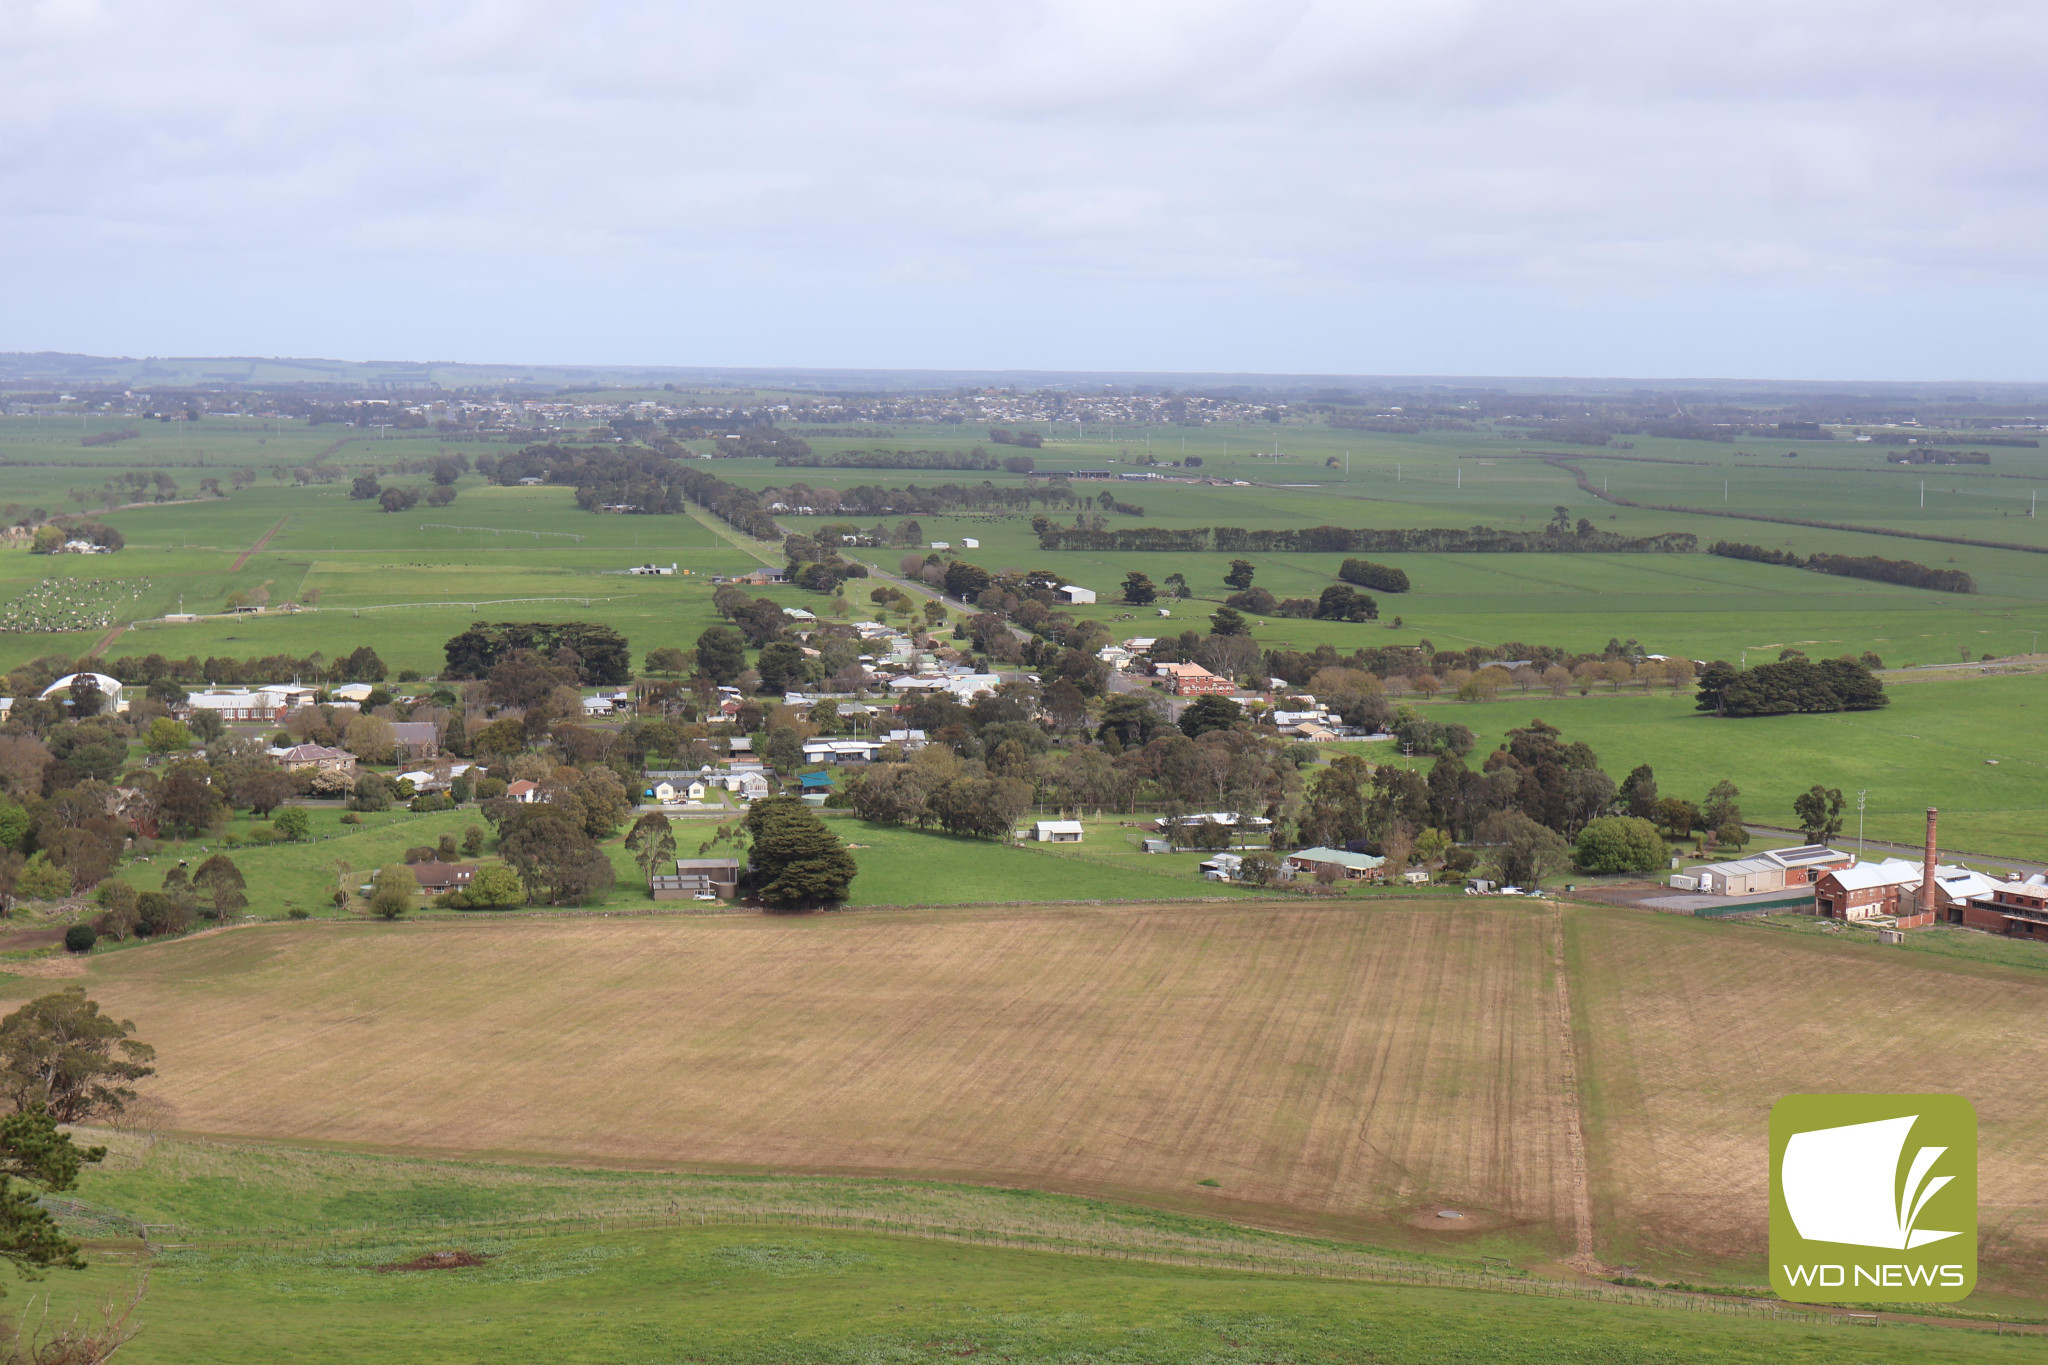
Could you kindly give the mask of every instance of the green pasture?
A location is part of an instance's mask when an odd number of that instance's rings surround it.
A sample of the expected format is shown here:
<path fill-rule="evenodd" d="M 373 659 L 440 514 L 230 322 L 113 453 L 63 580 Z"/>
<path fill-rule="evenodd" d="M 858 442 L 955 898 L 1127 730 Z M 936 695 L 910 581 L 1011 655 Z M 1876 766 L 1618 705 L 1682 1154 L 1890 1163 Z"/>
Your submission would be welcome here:
<path fill-rule="evenodd" d="M 1618 780 L 1638 763 L 1649 763 L 1657 775 L 1660 794 L 1698 801 L 1723 777 L 1739 786 L 1745 818 L 1763 824 L 1794 826 L 1793 798 L 1815 784 L 1842 789 L 1852 803 L 1843 839 L 1855 839 L 1854 794 L 1867 791 L 1865 831 L 1870 838 L 1915 844 L 1923 836 L 1925 807 L 1940 808 L 1942 847 L 1961 852 L 2032 859 L 2048 858 L 2048 763 L 2036 742 L 2048 719 L 2048 673 L 1890 682 L 1888 707 L 1872 712 L 1729 719 L 1698 713 L 1689 694 L 1596 691 L 1590 696 L 1505 692 L 1493 703 L 1431 702 L 1426 714 L 1470 727 L 1479 739 L 1474 765 L 1513 728 L 1539 718 L 1595 748 L 1605 769 Z M 1387 744 L 1354 746 L 1374 761 L 1400 761 Z"/>
<path fill-rule="evenodd" d="M 857 820 L 849 815 L 832 818 L 831 827 L 851 846 L 860 871 L 851 886 L 851 905 L 937 905 L 988 902 L 1043 902 L 1073 900 L 1163 900 L 1244 894 L 1242 889 L 1202 880 L 1197 867 L 1203 854 L 1142 855 L 1126 842 L 1115 822 L 1090 822 L 1089 841 L 1077 847 L 1031 844 L 1016 846 Z"/>
<path fill-rule="evenodd" d="M 2016 1361 L 2034 1357 L 2035 1342 L 1956 1326 L 1861 1326 L 1806 1313 L 1748 1313 L 1723 1300 L 1559 1287 L 1504 1269 L 1468 1288 L 1483 1268 L 1469 1249 L 1426 1258 L 1068 1196 L 907 1181 L 701 1175 L 524 1167 L 106 1132 L 111 1160 L 86 1174 L 64 1220 L 89 1242 L 92 1269 L 17 1288 L 10 1307 L 56 1324 L 132 1293 L 143 1269 L 131 1228 L 147 1222 L 165 1247 L 147 1258 L 148 1287 L 125 1358 L 164 1365 L 236 1358 L 325 1362 L 592 1361 L 915 1362 L 980 1357 L 1027 1362 L 1304 1362 L 1336 1359 L 1422 1365 L 1469 1361 L 1665 1365 L 1669 1362 Z M 442 1251 L 470 1251 L 485 1263 L 456 1271 L 379 1272 Z"/>

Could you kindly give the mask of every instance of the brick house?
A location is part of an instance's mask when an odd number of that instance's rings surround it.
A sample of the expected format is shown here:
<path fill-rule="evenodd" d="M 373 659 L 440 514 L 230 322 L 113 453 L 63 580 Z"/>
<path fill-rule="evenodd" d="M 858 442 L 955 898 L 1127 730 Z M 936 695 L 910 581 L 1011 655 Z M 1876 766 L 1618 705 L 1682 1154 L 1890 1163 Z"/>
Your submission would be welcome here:
<path fill-rule="evenodd" d="M 1229 679 L 1216 675 L 1196 664 L 1164 663 L 1157 665 L 1157 672 L 1166 679 L 1169 692 L 1179 696 L 1229 695 L 1237 691 L 1234 683 Z"/>

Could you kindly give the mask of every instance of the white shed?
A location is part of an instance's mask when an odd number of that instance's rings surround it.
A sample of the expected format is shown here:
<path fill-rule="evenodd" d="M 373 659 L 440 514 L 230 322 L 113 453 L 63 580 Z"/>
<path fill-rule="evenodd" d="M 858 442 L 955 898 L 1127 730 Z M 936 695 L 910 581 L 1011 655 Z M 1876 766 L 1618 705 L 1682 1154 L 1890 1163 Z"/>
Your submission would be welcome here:
<path fill-rule="evenodd" d="M 960 543 L 964 549 L 980 549 L 980 543 L 979 539 L 963 537 Z"/>
<path fill-rule="evenodd" d="M 1070 820 L 1051 820 L 1035 822 L 1035 837 L 1038 842 L 1062 842 L 1077 843 L 1082 841 L 1083 829 L 1081 822 Z"/>
<path fill-rule="evenodd" d="M 1058 595 L 1068 603 L 1073 605 L 1094 604 L 1097 599 L 1095 591 L 1074 585 L 1063 585 L 1057 591 Z"/>

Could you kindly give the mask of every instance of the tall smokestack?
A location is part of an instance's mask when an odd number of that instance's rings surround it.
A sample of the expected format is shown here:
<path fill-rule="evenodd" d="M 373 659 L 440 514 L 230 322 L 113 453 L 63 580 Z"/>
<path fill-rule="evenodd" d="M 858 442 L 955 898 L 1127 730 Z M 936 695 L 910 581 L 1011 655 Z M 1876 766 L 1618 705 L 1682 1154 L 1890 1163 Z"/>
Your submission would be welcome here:
<path fill-rule="evenodd" d="M 1919 907 L 1922 913 L 1932 915 L 1936 909 L 1937 810 L 1931 807 L 1927 809 L 1927 820 L 1923 861 L 1923 876 L 1919 892 Z"/>

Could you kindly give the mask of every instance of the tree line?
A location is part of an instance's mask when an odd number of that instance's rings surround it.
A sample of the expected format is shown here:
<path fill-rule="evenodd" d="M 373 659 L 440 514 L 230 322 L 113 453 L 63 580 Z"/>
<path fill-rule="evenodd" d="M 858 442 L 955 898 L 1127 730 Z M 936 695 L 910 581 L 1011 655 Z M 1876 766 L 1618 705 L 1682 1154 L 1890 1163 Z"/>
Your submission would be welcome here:
<path fill-rule="evenodd" d="M 1792 551 L 1718 540 L 1708 548 L 1710 554 L 1837 575 L 1960 594 L 1974 593 L 1977 589 L 1972 576 L 1961 570 L 1932 568 L 1915 562 L 1871 556 L 1853 556 L 1819 553 L 1804 558 Z"/>
<path fill-rule="evenodd" d="M 1889 698 L 1867 663 L 1846 658 L 1815 661 L 1793 656 L 1746 670 L 1722 660 L 1710 663 L 1701 671 L 1696 709 L 1719 716 L 1734 717 L 1872 710 L 1888 706 Z"/>
<path fill-rule="evenodd" d="M 829 453 L 807 452 L 778 456 L 777 466 L 798 467 L 987 471 L 1000 470 L 1016 474 L 1031 473 L 1036 467 L 1033 457 L 1020 455 L 997 457 L 978 445 L 967 452 L 952 450 L 851 450 Z"/>
<path fill-rule="evenodd" d="M 1683 553 L 1697 550 L 1697 537 L 1687 533 L 1669 533 L 1637 538 L 1597 529 L 1582 519 L 1575 529 L 1560 531 L 1553 525 L 1541 531 L 1514 531 L 1490 527 L 1370 529 L 1327 526 L 1293 529 L 1250 530 L 1234 527 L 1195 528 L 1183 530 L 1149 527 L 1115 530 L 1067 528 L 1049 525 L 1039 531 L 1041 549 L 1125 552 L 1320 553 L 1530 553 Z"/>

